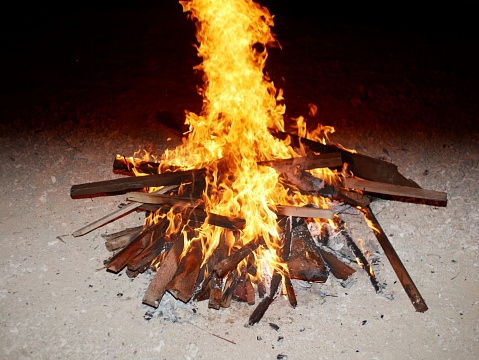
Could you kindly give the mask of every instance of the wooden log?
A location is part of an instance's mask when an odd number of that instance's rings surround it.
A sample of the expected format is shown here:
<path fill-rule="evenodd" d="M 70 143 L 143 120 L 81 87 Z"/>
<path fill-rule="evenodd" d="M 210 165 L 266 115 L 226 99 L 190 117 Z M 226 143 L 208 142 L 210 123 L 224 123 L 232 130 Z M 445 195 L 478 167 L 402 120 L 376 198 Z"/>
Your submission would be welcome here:
<path fill-rule="evenodd" d="M 144 304 L 157 308 L 166 290 L 166 287 L 176 273 L 183 249 L 184 241 L 182 237 L 178 237 L 166 255 L 153 279 L 150 283 L 146 291 L 142 301 Z"/>
<path fill-rule="evenodd" d="M 229 256 L 217 264 L 213 267 L 213 271 L 220 277 L 224 276 L 231 271 L 245 258 L 249 255 L 261 245 L 265 242 L 261 236 L 256 239 L 250 242 L 234 252 Z"/>
<path fill-rule="evenodd" d="M 328 154 L 312 155 L 301 157 L 264 161 L 258 162 L 258 165 L 274 167 L 278 169 L 283 167 L 298 166 L 302 169 L 312 169 L 326 167 L 334 168 L 335 167 L 342 167 L 341 153 L 337 152 Z M 126 157 L 117 155 L 113 164 L 113 170 L 117 173 L 128 175 L 134 175 L 134 167 L 138 171 L 145 174 L 158 174 L 158 170 L 162 163 L 143 161 L 136 161 L 134 166 Z M 170 171 L 176 171 L 171 166 Z"/>
<path fill-rule="evenodd" d="M 406 186 L 419 188 L 418 184 L 411 180 L 406 178 L 397 171 L 397 166 L 391 163 L 347 150 L 338 146 L 331 144 L 326 145 L 294 135 L 279 131 L 273 130 L 271 132 L 276 138 L 284 140 L 288 138 L 291 140 L 291 146 L 299 148 L 301 143 L 313 151 L 323 153 L 332 153 L 339 152 L 343 161 L 348 164 L 348 170 L 356 176 L 366 179 L 379 182 Z"/>
<path fill-rule="evenodd" d="M 149 267 L 150 267 L 152 263 L 160 254 L 164 252 L 168 245 L 166 242 L 165 235 L 166 225 L 164 228 L 158 231 L 154 231 L 152 235 L 150 244 L 144 250 L 129 261 L 128 260 L 127 266 L 128 270 L 137 272 L 142 273 Z"/>
<path fill-rule="evenodd" d="M 226 279 L 222 296 L 221 302 L 221 306 L 225 308 L 229 307 L 234 293 L 239 280 L 239 276 L 237 270 L 235 269 L 229 273 Z"/>
<path fill-rule="evenodd" d="M 436 191 L 413 187 L 404 186 L 392 184 L 382 183 L 374 181 L 365 180 L 353 177 L 345 177 L 343 180 L 343 186 L 350 189 L 358 190 L 372 193 L 376 193 L 397 196 L 422 199 L 439 202 L 447 202 L 447 193 Z"/>
<path fill-rule="evenodd" d="M 286 216 L 301 217 L 307 218 L 330 219 L 334 219 L 334 214 L 331 210 L 309 207 L 300 207 L 281 205 L 276 206 L 276 215 Z"/>
<path fill-rule="evenodd" d="M 406 293 L 410 299 L 417 312 L 424 312 L 428 310 L 428 308 L 424 300 L 402 262 L 400 258 L 380 225 L 370 207 L 362 208 L 366 221 L 369 222 L 379 243 L 383 249 L 390 263 L 402 285 Z"/>
<path fill-rule="evenodd" d="M 223 298 L 223 291 L 224 279 L 220 277 L 213 271 L 210 286 L 210 294 L 208 306 L 209 308 L 218 309 L 222 306 Z M 218 245 L 211 255 L 208 261 L 208 268 L 211 268 L 215 265 L 221 260 L 228 256 L 228 252 L 227 237 L 231 236 L 231 232 L 225 231 L 221 233 L 220 238 Z"/>
<path fill-rule="evenodd" d="M 161 220 L 142 231 L 139 235 L 120 251 L 111 258 L 105 266 L 108 270 L 116 273 L 123 269 L 128 263 L 132 259 L 145 249 L 149 244 L 153 232 L 157 230 L 161 230 L 166 224 L 166 219 Z"/>
<path fill-rule="evenodd" d="M 329 267 L 331 273 L 338 279 L 347 280 L 355 271 L 355 270 L 335 257 L 334 255 L 323 249 L 319 248 L 319 251 L 323 259 Z"/>
<path fill-rule="evenodd" d="M 298 167 L 301 169 L 305 170 L 328 167 L 329 168 L 341 167 L 343 163 L 339 152 L 334 153 L 315 155 L 313 154 L 308 156 L 292 158 L 258 162 L 258 165 L 270 166 L 281 171 L 288 168 L 294 168 Z"/>
<path fill-rule="evenodd" d="M 297 301 L 293 286 L 289 275 L 285 275 L 284 278 L 284 284 L 287 294 L 290 305 L 294 308 L 296 308 L 297 304 Z"/>
<path fill-rule="evenodd" d="M 228 218 L 228 217 L 212 213 L 206 213 L 203 209 L 197 208 L 192 208 L 183 213 L 184 218 L 201 223 L 205 223 L 216 226 L 233 231 L 238 230 L 243 228 L 246 223 L 244 219 L 238 218 Z M 140 209 L 154 212 L 160 209 L 160 205 L 150 204 L 143 204 L 138 208 Z M 162 213 L 167 213 L 172 208 L 169 206 L 161 206 Z M 178 212 L 185 210 L 180 208 L 175 208 L 174 211 Z"/>
<path fill-rule="evenodd" d="M 291 253 L 288 262 L 289 274 L 291 278 L 317 282 L 325 282 L 328 277 L 328 270 L 323 260 L 303 219 L 298 219 L 297 223 L 292 230 L 292 238 Z"/>
<path fill-rule="evenodd" d="M 337 225 L 342 235 L 346 240 L 347 245 L 351 251 L 354 255 L 359 265 L 365 270 L 369 277 L 370 281 L 374 287 L 377 293 L 381 293 L 381 288 L 377 279 L 373 271 L 371 266 L 361 250 L 356 244 L 351 236 L 347 230 L 345 223 L 338 217 L 336 220 Z"/>
<path fill-rule="evenodd" d="M 269 307 L 274 300 L 277 294 L 279 286 L 281 282 L 282 277 L 279 273 L 274 273 L 271 282 L 270 291 L 269 295 L 264 298 L 258 305 L 250 316 L 249 318 L 248 325 L 251 326 L 259 322 L 262 318 Z"/>
<path fill-rule="evenodd" d="M 140 226 L 131 228 L 118 232 L 114 234 L 101 234 L 106 239 L 105 244 L 108 251 L 114 251 L 119 249 L 125 246 L 130 242 L 140 233 L 144 226 Z"/>
<path fill-rule="evenodd" d="M 255 303 L 255 293 L 254 288 L 251 282 L 250 276 L 247 272 L 245 279 L 246 299 L 246 300 L 249 305 L 254 305 Z"/>
<path fill-rule="evenodd" d="M 117 193 L 134 190 L 137 190 L 149 187 L 156 187 L 168 185 L 178 185 L 182 183 L 193 182 L 198 178 L 203 177 L 206 173 L 204 169 L 200 169 L 198 170 L 194 170 L 173 172 L 169 172 L 161 174 L 143 176 L 139 176 L 103 181 L 81 184 L 72 186 L 70 194 L 72 198 L 78 198 L 107 193 Z"/>
<path fill-rule="evenodd" d="M 197 240 L 191 242 L 186 253 L 183 257 L 174 276 L 168 284 L 166 288 L 172 295 L 186 303 L 191 299 L 200 270 L 203 258 L 201 242 Z M 192 237 L 192 233 L 187 234 Z"/>

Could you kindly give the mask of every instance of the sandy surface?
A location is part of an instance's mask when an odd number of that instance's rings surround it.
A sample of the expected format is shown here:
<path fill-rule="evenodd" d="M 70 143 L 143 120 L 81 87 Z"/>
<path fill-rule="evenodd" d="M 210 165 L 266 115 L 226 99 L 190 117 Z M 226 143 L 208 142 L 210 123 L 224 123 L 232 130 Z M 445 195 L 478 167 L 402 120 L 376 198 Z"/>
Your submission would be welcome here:
<path fill-rule="evenodd" d="M 0 359 L 279 359 L 283 354 L 289 359 L 477 359 L 479 314 L 478 203 L 479 162 L 477 60 L 476 42 L 442 33 L 433 35 L 424 29 L 317 21 L 291 16 L 278 16 L 276 30 L 284 50 L 272 50 L 268 65 L 273 78 L 285 90 L 288 115 L 307 114 L 307 103 L 315 103 L 320 110 L 313 121 L 337 127 L 332 140 L 360 152 L 398 164 L 400 172 L 427 189 L 448 192 L 447 208 L 378 200 L 371 206 L 429 306 L 427 313 L 416 313 L 385 257 L 376 268 L 379 280 L 387 285 L 383 294 L 376 294 L 363 272 L 357 271 L 352 288 L 343 288 L 335 279 L 308 287 L 295 283 L 299 305 L 293 310 L 284 298 L 277 298 L 259 325 L 244 327 L 254 307 L 235 302 L 229 309 L 213 311 L 204 302 L 185 305 L 169 299 L 162 305 L 163 313 L 144 316 L 150 309 L 140 302 L 151 275 L 144 274 L 135 279 L 98 270 L 109 256 L 100 235 L 142 223 L 142 214 L 133 214 L 77 239 L 68 234 L 117 208 L 126 198 L 118 197 L 72 200 L 68 194 L 73 184 L 116 178 L 111 169 L 115 153 L 128 155 L 145 146 L 158 153 L 175 144 L 158 120 L 181 124 L 183 109 L 198 110 L 202 103 L 195 90 L 198 79 L 190 68 L 198 62 L 192 47 L 193 30 L 178 6 L 152 9 L 126 9 L 24 18 L 7 33 L 2 92 L 0 163 L 1 198 L 0 217 Z M 375 240 L 372 233 L 359 227 L 357 232 L 374 249 Z"/>

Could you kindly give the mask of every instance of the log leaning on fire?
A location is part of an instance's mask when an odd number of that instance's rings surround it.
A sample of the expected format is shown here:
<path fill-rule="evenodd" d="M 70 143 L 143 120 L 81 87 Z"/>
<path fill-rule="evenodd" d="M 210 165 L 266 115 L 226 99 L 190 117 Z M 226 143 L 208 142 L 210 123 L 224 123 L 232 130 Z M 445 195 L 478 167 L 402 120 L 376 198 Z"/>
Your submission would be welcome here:
<path fill-rule="evenodd" d="M 417 312 L 425 312 L 428 308 L 418 289 L 417 288 L 398 255 L 376 218 L 369 206 L 362 210 L 367 221 L 369 221 L 376 237 L 396 274 Z"/>

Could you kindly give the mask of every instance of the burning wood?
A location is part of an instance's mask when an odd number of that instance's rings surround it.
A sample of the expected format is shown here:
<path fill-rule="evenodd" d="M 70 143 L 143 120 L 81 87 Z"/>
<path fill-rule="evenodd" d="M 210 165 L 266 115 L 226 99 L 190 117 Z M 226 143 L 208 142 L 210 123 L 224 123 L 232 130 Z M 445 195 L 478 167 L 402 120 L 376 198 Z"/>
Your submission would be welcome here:
<path fill-rule="evenodd" d="M 254 304 L 256 291 L 262 299 L 249 318 L 249 325 L 258 323 L 279 293 L 287 294 L 290 305 L 295 308 L 298 302 L 293 286 L 294 279 L 312 282 L 325 282 L 331 273 L 339 279 L 346 279 L 355 271 L 334 255 L 334 251 L 317 242 L 307 227 L 312 224 L 320 229 L 337 228 L 360 265 L 365 268 L 377 292 L 381 290 L 371 266 L 346 229 L 344 222 L 335 212 L 339 205 L 361 208 L 416 309 L 425 312 L 427 306 L 368 206 L 372 198 L 380 194 L 425 199 L 446 204 L 446 194 L 422 189 L 413 181 L 402 176 L 395 165 L 347 150 L 337 145 L 327 145 L 324 137 L 308 134 L 302 117 L 297 119 L 298 135 L 284 133 L 284 107 L 282 94 L 264 74 L 267 47 L 278 43 L 270 30 L 274 20 L 268 10 L 248 0 L 232 0 L 205 2 L 192 0 L 181 2 L 184 10 L 199 22 L 197 36 L 199 41 L 198 52 L 204 62 L 197 68 L 203 72 L 205 84 L 201 90 L 204 106 L 200 115 L 187 112 L 188 136 L 180 146 L 163 154 L 160 161 L 117 156 L 113 164 L 114 171 L 137 176 L 77 185 L 71 188 L 71 198 L 125 194 L 130 204 L 74 232 L 74 236 L 80 236 L 132 211 L 147 211 L 149 215 L 141 230 L 135 229 L 107 238 L 107 249 L 118 250 L 106 264 L 107 270 L 117 273 L 126 267 L 128 275 L 133 277 L 149 269 L 157 271 L 143 298 L 145 304 L 157 307 L 166 290 L 183 302 L 207 300 L 210 308 L 228 307 L 234 298 Z M 330 128 L 319 126 L 315 133 L 326 133 Z M 308 140 L 308 135 L 319 141 Z"/>

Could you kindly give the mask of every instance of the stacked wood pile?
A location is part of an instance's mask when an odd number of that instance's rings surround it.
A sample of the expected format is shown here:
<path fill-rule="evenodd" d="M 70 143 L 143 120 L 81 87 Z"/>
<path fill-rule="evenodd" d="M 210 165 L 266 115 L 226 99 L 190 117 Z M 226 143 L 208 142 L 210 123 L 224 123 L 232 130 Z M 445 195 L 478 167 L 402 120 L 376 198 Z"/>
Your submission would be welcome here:
<path fill-rule="evenodd" d="M 117 273 L 125 269 L 128 276 L 134 277 L 150 268 L 157 272 L 145 292 L 143 303 L 157 308 L 166 290 L 183 302 L 208 300 L 209 308 L 219 309 L 229 307 L 233 298 L 254 305 L 258 296 L 261 300 L 249 318 L 249 325 L 257 323 L 279 293 L 286 294 L 292 307 L 296 307 L 297 301 L 291 279 L 319 282 L 325 282 L 330 274 L 345 281 L 355 270 L 341 260 L 327 245 L 325 240 L 332 223 L 341 234 L 350 251 L 366 271 L 377 292 L 382 291 L 368 261 L 354 241 L 336 209 L 348 207 L 361 211 L 373 230 L 376 237 L 416 310 L 422 312 L 427 310 L 427 305 L 369 206 L 370 201 L 377 197 L 445 206 L 448 200 L 445 193 L 423 189 L 413 181 L 401 175 L 394 164 L 349 151 L 335 145 L 326 145 L 281 132 L 273 132 L 278 139 L 290 138 L 293 147 L 305 146 L 309 156 L 259 163 L 275 168 L 285 183 L 309 195 L 333 199 L 330 209 L 311 207 L 276 206 L 276 211 L 282 244 L 279 256 L 288 269 L 284 273 L 275 272 L 267 277 L 258 278 L 255 263 L 255 252 L 268 246 L 261 236 L 246 244 L 240 243 L 240 232 L 245 223 L 244 219 L 227 217 L 206 211 L 200 195 L 204 191 L 206 170 L 170 171 L 158 174 L 159 163 L 137 162 L 134 166 L 146 176 L 129 176 L 113 180 L 76 185 L 71 188 L 71 197 L 76 198 L 117 194 L 126 194 L 129 204 L 74 232 L 73 236 L 81 236 L 132 211 L 144 211 L 157 214 L 173 213 L 176 231 L 172 231 L 170 219 L 160 216 L 156 222 L 148 222 L 143 226 L 126 229 L 117 233 L 104 235 L 106 247 L 115 254 L 105 263 L 106 270 Z M 201 223 L 207 223 L 224 229 L 219 243 L 208 258 L 204 260 L 201 241 L 194 241 Z M 333 185 L 311 175 L 307 170 L 322 167 L 343 169 L 342 174 Z M 128 175 L 133 175 L 133 165 L 126 158 L 116 157 L 113 167 L 114 171 Z M 325 223 L 320 235 L 313 237 L 307 227 L 313 220 Z M 149 187 L 164 187 L 153 193 L 145 192 Z M 236 244 L 231 250 L 226 244 L 232 242 Z"/>

